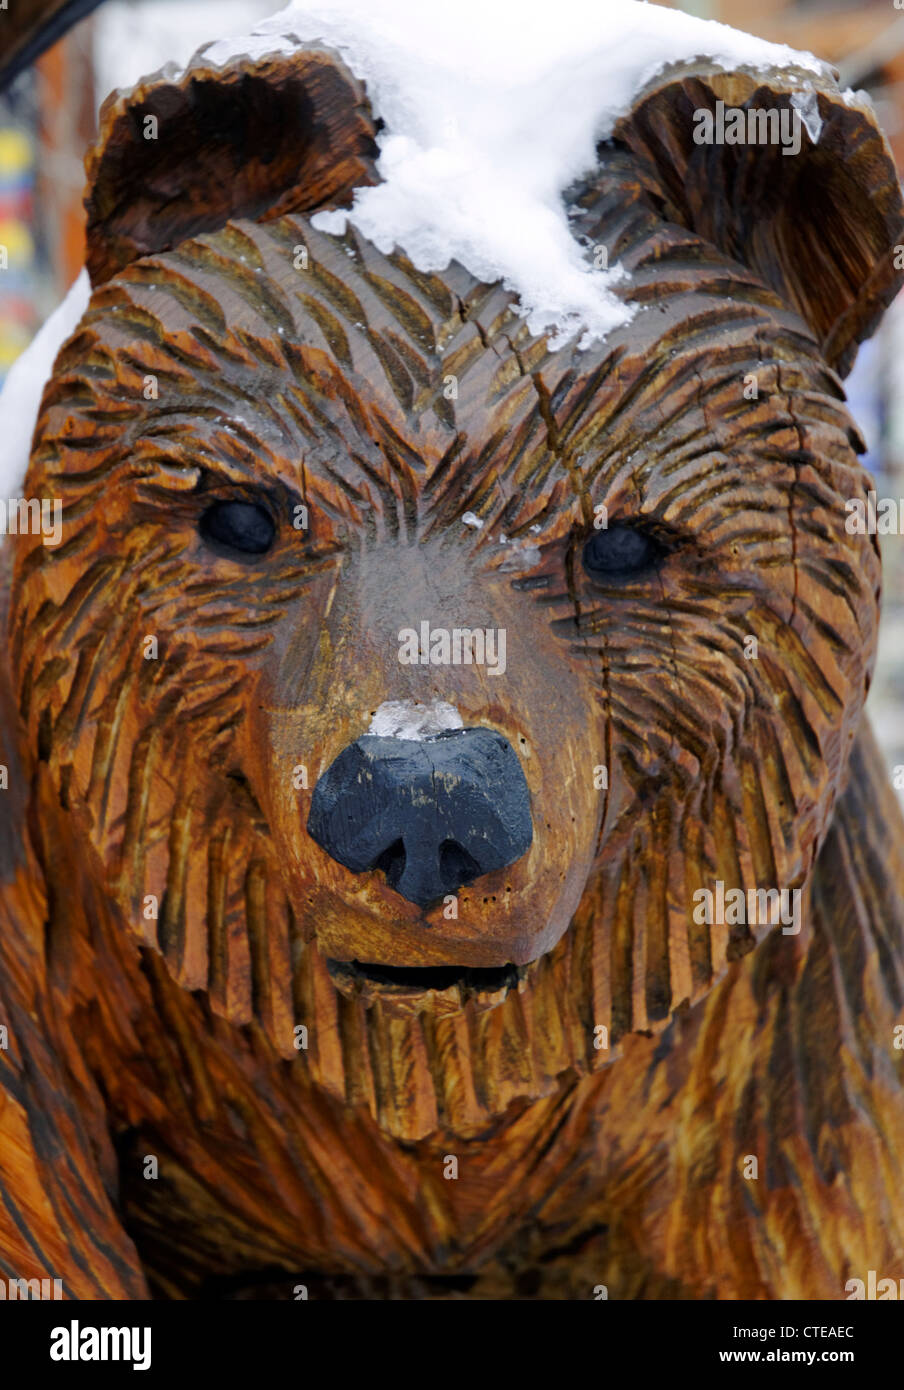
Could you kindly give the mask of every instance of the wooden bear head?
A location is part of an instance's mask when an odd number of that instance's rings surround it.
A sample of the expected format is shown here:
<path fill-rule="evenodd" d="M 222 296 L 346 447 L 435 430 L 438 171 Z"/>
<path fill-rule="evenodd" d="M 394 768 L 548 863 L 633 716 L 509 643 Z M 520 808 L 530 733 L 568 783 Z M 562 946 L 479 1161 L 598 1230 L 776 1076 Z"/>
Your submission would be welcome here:
<path fill-rule="evenodd" d="M 718 881 L 741 888 L 804 887 L 839 793 L 866 693 L 876 637 L 880 563 L 874 539 L 847 533 L 845 503 L 869 489 L 839 378 L 897 287 L 892 255 L 902 224 L 896 173 L 869 108 L 810 75 L 675 69 L 642 94 L 572 198 L 574 236 L 627 269 L 617 292 L 638 311 L 602 344 L 583 351 L 531 336 L 507 292 L 455 266 L 432 275 L 360 238 L 316 232 L 308 216 L 375 180 L 376 128 L 363 89 L 329 50 L 314 49 L 161 75 L 107 101 L 87 173 L 89 308 L 57 359 L 34 438 L 27 494 L 63 499 L 63 543 L 17 540 L 10 638 L 27 754 L 48 823 L 88 863 L 102 909 L 223 1020 L 255 1027 L 259 1045 L 410 1139 L 445 1125 L 475 1133 L 513 1100 L 549 1093 L 562 1075 L 604 1066 L 626 1032 L 661 1028 L 773 928 L 698 923 L 694 893 Z M 447 712 L 432 740 L 395 740 L 398 755 L 423 756 L 433 791 L 409 797 L 445 866 L 434 893 L 398 891 L 416 848 L 402 835 L 355 858 L 334 842 L 377 776 L 367 750 L 399 703 Z M 692 112 L 709 106 L 791 109 L 803 83 L 810 103 L 802 150 L 694 143 Z M 458 729 L 487 731 L 486 843 L 509 833 L 508 859 L 448 832 L 436 806 L 465 776 L 450 757 Z M 496 661 L 399 661 L 402 632 L 465 631 L 497 635 Z M 316 788 L 339 766 L 348 774 L 325 812 L 340 818 L 314 834 Z M 378 798 L 360 814 L 369 827 L 396 813 Z"/>

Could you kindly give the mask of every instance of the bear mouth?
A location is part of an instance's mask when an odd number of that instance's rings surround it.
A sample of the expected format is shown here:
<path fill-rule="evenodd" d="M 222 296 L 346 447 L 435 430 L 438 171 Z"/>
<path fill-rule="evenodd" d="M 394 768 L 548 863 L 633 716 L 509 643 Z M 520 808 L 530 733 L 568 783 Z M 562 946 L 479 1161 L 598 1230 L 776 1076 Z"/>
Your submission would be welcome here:
<path fill-rule="evenodd" d="M 326 963 L 332 981 L 343 993 L 385 998 L 415 1004 L 439 996 L 448 1006 L 461 1007 L 471 998 L 484 1007 L 501 1002 L 512 989 L 517 989 L 526 976 L 528 967 L 511 964 L 495 967 L 438 966 L 426 967 L 401 967 L 377 963 L 328 959 Z"/>

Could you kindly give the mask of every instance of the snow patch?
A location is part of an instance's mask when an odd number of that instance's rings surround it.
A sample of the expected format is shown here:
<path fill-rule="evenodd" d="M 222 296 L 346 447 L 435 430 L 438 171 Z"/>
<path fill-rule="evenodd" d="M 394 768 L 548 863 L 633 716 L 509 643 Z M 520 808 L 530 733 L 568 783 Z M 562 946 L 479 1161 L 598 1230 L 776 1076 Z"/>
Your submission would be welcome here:
<path fill-rule="evenodd" d="M 456 708 L 447 702 L 437 701 L 425 704 L 408 700 L 383 702 L 374 714 L 368 732 L 370 736 L 417 741 L 424 741 L 446 731 L 463 729 L 463 722 Z"/>
<path fill-rule="evenodd" d="M 379 137 L 381 185 L 356 190 L 351 210 L 316 213 L 311 222 L 320 230 L 339 235 L 349 221 L 384 254 L 401 247 L 420 271 L 443 271 L 454 259 L 487 284 L 498 281 L 520 298 L 520 311 L 532 333 L 550 333 L 552 346 L 559 346 L 581 332 L 578 346 L 586 347 L 629 319 L 631 311 L 611 292 L 621 267 L 596 268 L 591 248 L 582 248 L 569 231 L 562 191 L 595 165 L 595 146 L 630 107 L 634 96 L 667 63 L 705 58 L 726 69 L 793 66 L 825 77 L 830 69 L 811 55 L 768 43 L 715 22 L 635 0 L 560 0 L 551 8 L 538 0 L 458 0 L 453 9 L 415 0 L 305 0 L 260 23 L 247 39 L 224 39 L 205 48 L 203 63 L 219 65 L 245 53 L 257 57 L 317 39 L 340 52 L 351 70 L 364 81 L 373 109 L 386 125 Z"/>
<path fill-rule="evenodd" d="M 27 469 L 32 440 L 44 387 L 50 375 L 59 349 L 74 331 L 88 304 L 91 293 L 87 270 L 83 270 L 63 300 L 48 318 L 30 344 L 11 367 L 0 392 L 0 495 L 7 497 L 19 496 Z"/>
<path fill-rule="evenodd" d="M 533 568 L 541 559 L 541 551 L 537 545 L 525 539 L 509 542 L 505 536 L 500 538 L 500 543 L 510 546 L 497 568 L 501 572 L 527 571 Z"/>
<path fill-rule="evenodd" d="M 791 95 L 791 107 L 799 112 L 804 125 L 813 144 L 817 144 L 821 133 L 823 122 L 819 113 L 817 92 L 811 90 L 807 92 L 796 92 Z"/>

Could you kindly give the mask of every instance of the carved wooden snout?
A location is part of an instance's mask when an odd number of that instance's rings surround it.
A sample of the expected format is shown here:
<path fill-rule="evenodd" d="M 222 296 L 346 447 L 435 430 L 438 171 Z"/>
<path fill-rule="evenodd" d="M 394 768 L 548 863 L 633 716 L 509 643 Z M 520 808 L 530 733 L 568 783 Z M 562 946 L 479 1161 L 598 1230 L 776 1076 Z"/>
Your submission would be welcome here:
<path fill-rule="evenodd" d="M 533 836 L 528 787 L 517 755 L 504 735 L 487 727 L 448 731 L 423 740 L 365 736 L 346 747 L 320 777 L 314 790 L 307 827 L 310 835 L 331 857 L 355 873 L 382 870 L 391 889 L 423 908 L 475 879 L 513 863 L 529 849 Z"/>

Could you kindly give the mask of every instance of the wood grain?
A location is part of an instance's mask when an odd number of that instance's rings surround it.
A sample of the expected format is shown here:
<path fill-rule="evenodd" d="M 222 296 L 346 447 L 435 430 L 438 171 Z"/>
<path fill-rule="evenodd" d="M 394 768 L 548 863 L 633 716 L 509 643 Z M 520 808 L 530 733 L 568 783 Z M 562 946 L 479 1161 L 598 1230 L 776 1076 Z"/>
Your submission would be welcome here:
<path fill-rule="evenodd" d="M 784 167 L 780 152 L 690 149 L 689 102 L 790 99 L 787 82 L 674 73 L 642 98 L 571 199 L 573 234 L 629 271 L 617 289 L 635 314 L 602 345 L 582 352 L 530 337 L 510 294 L 453 265 L 439 276 L 363 241 L 315 232 L 308 214 L 360 182 L 374 132 L 358 89 L 333 57 L 316 54 L 144 85 L 106 111 L 102 146 L 90 157 L 94 295 L 46 390 L 32 454 L 28 493 L 63 501 L 63 544 L 23 535 L 10 544 L 9 687 L 1 723 L 12 776 L 5 797 L 0 991 L 13 1042 L 0 1056 L 0 1255 L 16 1273 L 63 1276 L 69 1296 L 157 1297 L 288 1297 L 300 1278 L 316 1297 L 588 1298 L 605 1282 L 612 1297 L 843 1298 L 846 1277 L 903 1275 L 900 1161 L 904 826 L 862 713 L 875 649 L 880 569 L 875 538 L 847 534 L 844 501 L 869 489 L 838 373 L 895 288 L 891 251 L 902 221 L 894 170 L 868 113 L 819 96 L 826 139 L 791 161 L 781 207 L 750 215 Z M 535 838 L 526 856 L 459 893 L 459 918 L 424 917 L 374 873 L 354 877 L 305 834 L 312 785 L 385 699 L 429 696 L 504 734 L 519 754 L 531 797 Z M 395 634 L 411 617 L 506 627 L 510 661 L 504 680 L 461 666 L 426 675 L 397 663 Z M 400 966 L 519 966 L 518 987 L 487 997 L 466 989 L 366 991 L 334 965 L 356 959 Z M 663 563 L 629 581 L 593 582 L 579 560 L 598 503 L 662 540 Z M 734 887 L 801 889 L 801 932 L 696 922 L 694 892 L 719 880 Z M 273 550 L 241 562 L 211 553 L 197 532 L 204 508 L 220 497 L 266 499 L 277 524 Z M 278 118 L 303 92 L 317 113 L 298 159 L 240 162 L 249 120 Z M 235 95 L 237 115 L 200 144 L 183 137 L 219 109 L 215 86 Z M 151 107 L 163 117 L 145 179 L 133 122 Z M 175 160 L 198 153 L 198 180 L 174 198 Z M 830 222 L 800 232 L 816 187 Z M 271 93 L 242 107 L 252 77 Z M 310 511 L 308 531 L 291 528 L 297 503 Z M 295 764 L 309 765 L 309 788 L 292 785 Z"/>

